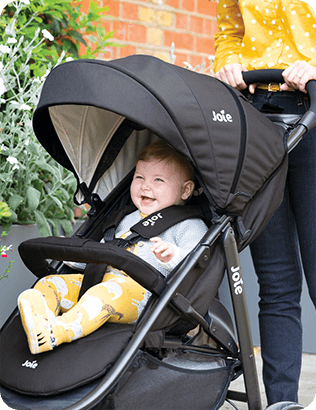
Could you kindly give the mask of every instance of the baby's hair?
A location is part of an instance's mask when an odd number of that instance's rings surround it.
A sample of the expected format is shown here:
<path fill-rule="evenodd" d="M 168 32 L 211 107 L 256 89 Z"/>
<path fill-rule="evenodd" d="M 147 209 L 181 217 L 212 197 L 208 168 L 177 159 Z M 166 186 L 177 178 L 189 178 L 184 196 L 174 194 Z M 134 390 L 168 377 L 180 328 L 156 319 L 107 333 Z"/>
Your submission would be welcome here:
<path fill-rule="evenodd" d="M 166 161 L 171 163 L 175 163 L 180 169 L 183 174 L 186 181 L 190 180 L 194 182 L 195 178 L 195 174 L 193 168 L 190 163 L 185 157 L 170 146 L 165 142 L 163 140 L 159 140 L 146 146 L 140 153 L 137 158 L 137 162 L 140 161 L 148 162 L 152 160 L 162 161 Z"/>

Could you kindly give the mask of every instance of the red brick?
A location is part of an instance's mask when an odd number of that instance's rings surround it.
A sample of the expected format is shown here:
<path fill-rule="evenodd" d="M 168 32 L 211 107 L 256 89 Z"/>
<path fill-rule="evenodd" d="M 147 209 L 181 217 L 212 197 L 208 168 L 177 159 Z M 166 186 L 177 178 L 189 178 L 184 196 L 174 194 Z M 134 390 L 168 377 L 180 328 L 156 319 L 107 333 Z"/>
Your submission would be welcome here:
<path fill-rule="evenodd" d="M 176 14 L 176 28 L 178 29 L 187 30 L 188 28 L 188 20 L 189 20 L 187 15 L 180 14 Z"/>
<path fill-rule="evenodd" d="M 128 24 L 127 40 L 130 41 L 140 43 L 146 43 L 147 37 L 147 31 L 146 27 L 142 26 L 138 24 Z"/>
<path fill-rule="evenodd" d="M 184 9 L 184 10 L 193 12 L 195 9 L 195 0 L 182 0 L 182 9 Z M 200 2 L 204 2 L 206 0 L 199 0 Z"/>
<path fill-rule="evenodd" d="M 196 44 L 195 51 L 202 53 L 213 54 L 214 54 L 214 42 L 215 42 L 213 38 L 196 38 Z"/>
<path fill-rule="evenodd" d="M 215 21 L 204 19 L 203 28 L 203 34 L 209 35 L 213 36 L 218 30 L 218 27 L 216 21 Z"/>
<path fill-rule="evenodd" d="M 138 5 L 126 2 L 122 2 L 121 17 L 121 18 L 131 20 L 138 20 Z"/>
<path fill-rule="evenodd" d="M 168 6 L 175 8 L 179 8 L 179 0 L 166 0 L 166 3 L 164 3 Z"/>
<path fill-rule="evenodd" d="M 191 16 L 190 21 L 190 30 L 195 33 L 199 33 L 202 34 L 203 32 L 203 19 L 198 17 Z"/>
<path fill-rule="evenodd" d="M 114 36 L 114 38 L 118 40 L 125 41 L 127 40 L 128 24 L 123 22 L 113 20 L 113 30 L 115 31 Z"/>
<path fill-rule="evenodd" d="M 197 12 L 208 16 L 216 16 L 217 8 L 217 2 L 215 1 L 203 0 L 199 0 L 197 4 Z"/>
<path fill-rule="evenodd" d="M 175 52 L 174 55 L 176 56 L 175 65 L 182 67 L 184 67 L 184 62 L 187 61 L 188 63 L 188 55 L 180 53 Z"/>
<path fill-rule="evenodd" d="M 90 0 L 81 0 L 82 7 L 80 8 L 80 12 L 86 14 L 88 13 L 89 9 Z"/>
<path fill-rule="evenodd" d="M 105 47 L 102 51 L 102 53 L 99 53 L 98 56 L 99 59 L 111 60 L 117 58 L 118 58 L 118 52 L 116 47 Z"/>
<path fill-rule="evenodd" d="M 190 63 L 193 67 L 194 69 L 197 65 L 201 65 L 205 60 L 205 58 L 201 56 L 194 55 L 190 55 L 189 57 L 189 61 Z"/>
<path fill-rule="evenodd" d="M 104 28 L 107 34 L 108 33 L 110 32 L 113 31 L 113 21 L 111 20 L 103 20 L 102 19 L 101 24 Z"/>
<path fill-rule="evenodd" d="M 120 3 L 119 1 L 113 0 L 102 0 L 102 5 L 103 7 L 107 7 L 109 8 L 109 12 L 108 10 L 107 14 L 114 17 L 119 17 Z"/>
<path fill-rule="evenodd" d="M 184 33 L 177 33 L 170 31 L 165 31 L 164 36 L 164 45 L 169 46 L 170 46 L 173 41 L 175 44 L 176 49 L 185 49 L 192 50 L 194 45 L 194 38 L 192 35 Z"/>

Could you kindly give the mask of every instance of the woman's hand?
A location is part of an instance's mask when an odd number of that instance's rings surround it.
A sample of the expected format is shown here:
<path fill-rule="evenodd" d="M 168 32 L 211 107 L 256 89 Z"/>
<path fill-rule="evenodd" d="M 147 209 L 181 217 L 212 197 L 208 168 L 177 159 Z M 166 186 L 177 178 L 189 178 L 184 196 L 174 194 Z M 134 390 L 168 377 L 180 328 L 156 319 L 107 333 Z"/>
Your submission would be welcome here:
<path fill-rule="evenodd" d="M 160 238 L 159 237 L 155 237 L 150 239 L 150 241 L 155 243 L 150 249 L 161 262 L 166 263 L 170 261 L 174 256 L 175 254 L 175 250 L 172 244 L 166 241 L 164 241 Z"/>
<path fill-rule="evenodd" d="M 248 71 L 243 65 L 239 64 L 227 64 L 218 71 L 215 75 L 216 78 L 230 85 L 238 90 L 242 90 L 247 88 L 248 87 L 244 81 L 242 76 L 242 72 L 244 72 Z M 255 89 L 255 85 L 251 84 L 250 86 L 249 84 L 249 91 L 254 94 Z"/>
<path fill-rule="evenodd" d="M 281 91 L 286 91 L 290 89 L 297 89 L 305 93 L 307 92 L 305 86 L 308 81 L 313 79 L 316 80 L 316 67 L 313 66 L 304 61 L 298 60 L 286 69 L 284 71 L 282 74 L 285 82 L 281 87 Z"/>

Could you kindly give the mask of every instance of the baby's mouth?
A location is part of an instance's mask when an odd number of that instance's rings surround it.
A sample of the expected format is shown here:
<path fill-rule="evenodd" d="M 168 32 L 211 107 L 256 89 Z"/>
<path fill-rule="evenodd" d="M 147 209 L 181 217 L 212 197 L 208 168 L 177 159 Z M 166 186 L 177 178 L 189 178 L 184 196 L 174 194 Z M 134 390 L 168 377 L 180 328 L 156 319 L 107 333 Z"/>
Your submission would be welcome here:
<path fill-rule="evenodd" d="M 142 201 L 148 202 L 152 202 L 156 199 L 145 196 L 143 196 L 141 197 Z"/>

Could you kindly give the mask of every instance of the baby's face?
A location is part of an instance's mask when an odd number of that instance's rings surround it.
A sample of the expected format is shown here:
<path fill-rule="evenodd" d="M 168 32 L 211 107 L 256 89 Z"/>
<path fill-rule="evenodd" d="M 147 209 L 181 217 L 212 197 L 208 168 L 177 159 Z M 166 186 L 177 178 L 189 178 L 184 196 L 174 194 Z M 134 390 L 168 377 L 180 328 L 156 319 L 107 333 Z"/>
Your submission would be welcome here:
<path fill-rule="evenodd" d="M 156 212 L 166 207 L 173 205 L 182 205 L 187 196 L 184 192 L 185 190 L 185 182 L 177 165 L 163 161 L 152 160 L 154 161 L 139 161 L 137 164 L 132 184 L 131 185 L 131 197 L 134 204 L 140 211 L 146 215 Z"/>

